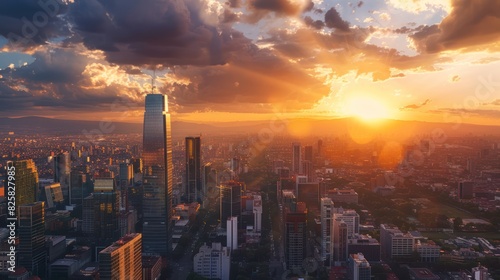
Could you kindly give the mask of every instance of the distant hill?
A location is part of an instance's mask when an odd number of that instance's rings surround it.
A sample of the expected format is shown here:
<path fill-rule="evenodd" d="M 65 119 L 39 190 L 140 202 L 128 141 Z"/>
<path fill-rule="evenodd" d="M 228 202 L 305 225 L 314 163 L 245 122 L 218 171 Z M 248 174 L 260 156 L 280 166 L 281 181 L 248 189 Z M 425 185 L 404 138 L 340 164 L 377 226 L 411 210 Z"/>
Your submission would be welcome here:
<path fill-rule="evenodd" d="M 329 119 L 305 119 L 293 119 L 282 121 L 254 121 L 214 123 L 206 124 L 177 121 L 172 122 L 173 137 L 183 137 L 188 135 L 207 134 L 211 135 L 269 133 L 288 133 L 295 136 L 338 135 L 357 135 L 361 137 L 370 136 L 374 139 L 378 137 L 399 139 L 413 135 L 428 135 L 435 134 L 437 138 L 443 132 L 447 137 L 470 134 L 479 135 L 500 135 L 500 126 L 488 126 L 469 124 L 458 125 L 446 123 L 440 123 L 416 121 L 388 120 L 378 123 L 368 124 L 353 118 Z M 0 133 L 6 133 L 13 130 L 16 134 L 33 133 L 46 133 L 83 134 L 85 130 L 90 131 L 100 128 L 100 121 L 66 120 L 32 116 L 19 118 L 0 118 Z M 131 133 L 142 133 L 142 123 L 131 123 L 113 122 L 114 129 L 112 133 L 126 134 Z"/>

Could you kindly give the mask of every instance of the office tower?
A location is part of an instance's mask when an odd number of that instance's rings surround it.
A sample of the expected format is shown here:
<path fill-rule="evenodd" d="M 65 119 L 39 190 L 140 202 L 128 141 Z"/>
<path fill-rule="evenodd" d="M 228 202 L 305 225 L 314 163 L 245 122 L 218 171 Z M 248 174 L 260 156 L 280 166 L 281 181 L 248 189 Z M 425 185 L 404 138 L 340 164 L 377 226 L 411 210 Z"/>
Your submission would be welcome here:
<path fill-rule="evenodd" d="M 218 183 L 217 178 L 217 172 L 216 170 L 212 168 L 212 163 L 206 163 L 203 168 L 202 171 L 203 171 L 202 178 L 203 178 L 202 182 L 202 186 L 203 192 L 207 198 L 211 198 L 214 199 L 218 196 L 216 188 Z"/>
<path fill-rule="evenodd" d="M 304 160 L 307 161 L 313 162 L 313 147 L 311 146 L 305 146 L 304 149 Z"/>
<path fill-rule="evenodd" d="M 349 255 L 351 254 L 362 253 L 365 258 L 370 262 L 381 262 L 381 252 L 380 254 L 381 248 L 380 243 L 374 238 L 373 238 L 368 235 L 357 235 L 353 238 L 348 239 L 347 250 Z"/>
<path fill-rule="evenodd" d="M 318 140 L 317 144 L 318 152 L 318 156 L 322 156 L 323 154 L 323 140 L 319 139 L 321 140 Z"/>
<path fill-rule="evenodd" d="M 348 238 L 352 238 L 357 234 L 359 233 L 359 223 L 360 217 L 355 210 L 345 210 L 342 208 L 338 208 L 334 214 L 333 216 L 334 222 L 342 220 L 347 226 L 347 236 Z"/>
<path fill-rule="evenodd" d="M 307 243 L 306 235 L 307 231 L 307 211 L 305 203 L 300 202 L 296 203 L 292 202 L 285 208 L 285 216 L 284 220 L 285 224 L 284 240 L 285 250 L 285 258 L 287 269 L 293 270 L 302 268 L 302 263 L 306 257 L 307 249 L 306 245 Z"/>
<path fill-rule="evenodd" d="M 241 194 L 244 188 L 243 183 L 234 181 L 230 181 L 221 184 L 220 189 L 220 219 L 222 228 L 226 228 L 226 225 L 225 221 L 227 221 L 229 217 L 241 217 Z"/>
<path fill-rule="evenodd" d="M 44 217 L 44 202 L 36 202 L 18 206 L 18 226 L 17 230 L 19 238 L 19 244 L 17 247 L 18 256 L 16 265 L 24 267 L 35 275 L 45 278 L 46 268 L 45 236 L 44 235 L 45 228 Z"/>
<path fill-rule="evenodd" d="M 334 215 L 333 228 L 333 261 L 338 262 L 345 262 L 347 259 L 347 252 L 348 232 L 348 226 L 345 222 L 340 219 L 336 220 Z"/>
<path fill-rule="evenodd" d="M 133 165 L 129 163 L 120 163 L 119 168 L 119 173 L 118 188 L 120 192 L 120 210 L 123 211 L 128 211 L 128 188 L 132 186 L 133 184 L 134 173 L 133 170 Z"/>
<path fill-rule="evenodd" d="M 226 247 L 222 247 L 220 243 L 212 243 L 211 247 L 207 246 L 206 244 L 201 246 L 198 253 L 193 257 L 194 272 L 206 278 L 210 279 L 214 279 L 229 280 L 230 274 L 230 265 L 231 259 L 230 250 Z"/>
<path fill-rule="evenodd" d="M 302 170 L 301 161 L 302 161 L 301 154 L 301 144 L 297 142 L 293 142 L 295 143 L 292 143 L 292 172 L 294 172 L 296 174 L 302 174 Z"/>
<path fill-rule="evenodd" d="M 15 189 L 16 205 L 20 205 L 33 203 L 37 200 L 36 195 L 38 187 L 38 174 L 37 169 L 33 160 L 29 158 L 29 160 L 14 161 L 11 165 L 15 167 Z M 7 193 L 8 187 L 5 188 L 5 193 Z"/>
<path fill-rule="evenodd" d="M 304 175 L 307 176 L 307 182 L 314 182 L 315 180 L 315 170 L 313 169 L 313 165 L 311 161 L 305 160 L 301 163 L 302 166 L 302 170 Z"/>
<path fill-rule="evenodd" d="M 120 237 L 120 230 L 118 225 L 119 205 L 119 192 L 116 191 L 113 178 L 101 178 L 95 179 L 93 196 L 94 222 L 94 233 L 92 236 L 100 246 L 109 244 Z"/>
<path fill-rule="evenodd" d="M 91 195 L 83 199 L 82 216 L 82 229 L 83 233 L 87 234 L 87 236 L 92 236 L 94 232 L 94 219 L 95 221 L 94 214 L 94 199 L 93 195 Z"/>
<path fill-rule="evenodd" d="M 54 182 L 58 182 L 61 183 L 61 187 L 64 199 L 65 199 L 66 203 L 69 203 L 69 177 L 71 169 L 71 161 L 69 152 L 65 152 L 59 154 L 53 158 L 54 164 Z"/>
<path fill-rule="evenodd" d="M 415 238 L 409 233 L 404 233 L 396 227 L 385 224 L 380 224 L 380 235 L 381 251 L 382 259 L 396 259 L 400 258 L 411 257 L 414 250 L 415 242 Z"/>
<path fill-rule="evenodd" d="M 349 267 L 348 274 L 348 279 L 351 280 L 371 280 L 371 268 L 369 262 L 367 261 L 362 253 L 357 253 L 359 254 L 353 254 L 349 255 L 348 266 Z"/>
<path fill-rule="evenodd" d="M 160 94 L 147 94 L 145 101 L 144 125 L 143 136 L 143 164 L 144 168 L 143 177 L 143 248 L 145 252 L 159 254 L 163 256 L 169 255 L 171 251 L 172 226 L 171 222 L 172 218 L 172 184 L 173 176 L 171 130 L 170 114 L 168 112 L 168 97 Z"/>
<path fill-rule="evenodd" d="M 197 202 L 201 203 L 202 193 L 201 170 L 201 141 L 200 137 L 185 137 L 185 172 L 186 180 L 185 178 L 186 186 L 185 193 L 186 195 L 187 203 Z"/>
<path fill-rule="evenodd" d="M 88 196 L 91 192 L 91 184 L 90 174 L 82 171 L 78 169 L 72 169 L 70 173 L 69 188 L 69 205 L 83 205 L 83 199 Z"/>
<path fill-rule="evenodd" d="M 153 280 L 160 279 L 162 267 L 162 263 L 161 258 L 160 256 L 150 255 L 143 255 L 142 258 L 142 270 L 143 280 Z"/>
<path fill-rule="evenodd" d="M 42 196 L 42 200 L 46 202 L 48 208 L 52 208 L 56 206 L 57 204 L 65 202 L 63 197 L 62 192 L 60 185 L 60 183 L 54 183 L 44 187 L 44 191 Z"/>
<path fill-rule="evenodd" d="M 458 182 L 458 195 L 460 199 L 472 199 L 474 196 L 474 186 L 473 182 L 469 181 Z"/>
<path fill-rule="evenodd" d="M 108 247 L 99 252 L 99 261 L 100 279 L 103 280 L 119 279 L 142 280 L 142 235 L 139 233 L 132 233 L 121 238 Z"/>
<path fill-rule="evenodd" d="M 253 205 L 254 221 L 254 231 L 257 232 L 261 232 L 262 226 L 262 199 L 260 195 L 254 195 Z"/>
<path fill-rule="evenodd" d="M 332 224 L 332 220 L 334 208 L 334 204 L 330 198 L 321 198 L 321 242 L 322 240 L 321 247 L 321 257 L 326 267 L 330 267 L 331 263 L 333 248 Z"/>
<path fill-rule="evenodd" d="M 138 159 L 133 159 L 132 162 L 133 168 L 133 172 L 134 174 L 138 173 L 142 173 L 143 169 L 143 162 L 141 158 L 136 158 Z"/>
<path fill-rule="evenodd" d="M 227 242 L 226 247 L 227 245 L 228 249 L 232 251 L 238 248 L 238 218 L 236 217 L 229 217 L 227 220 Z"/>

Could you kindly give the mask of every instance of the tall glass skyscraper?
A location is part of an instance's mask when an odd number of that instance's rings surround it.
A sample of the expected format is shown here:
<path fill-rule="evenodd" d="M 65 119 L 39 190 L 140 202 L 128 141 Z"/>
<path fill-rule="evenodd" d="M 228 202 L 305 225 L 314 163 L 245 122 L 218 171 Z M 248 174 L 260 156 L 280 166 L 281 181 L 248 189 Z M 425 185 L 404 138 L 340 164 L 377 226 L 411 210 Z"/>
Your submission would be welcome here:
<path fill-rule="evenodd" d="M 195 202 L 202 202 L 202 196 L 201 167 L 201 137 L 185 137 L 186 167 L 186 198 L 188 203 Z"/>
<path fill-rule="evenodd" d="M 170 254 L 171 250 L 171 241 L 172 227 L 171 223 L 172 213 L 172 180 L 173 172 L 172 159 L 171 126 L 170 115 L 168 112 L 168 97 L 160 94 L 147 94 L 145 101 L 145 106 L 143 136 L 143 196 L 143 251 L 149 253 L 155 253 L 165 256 Z"/>

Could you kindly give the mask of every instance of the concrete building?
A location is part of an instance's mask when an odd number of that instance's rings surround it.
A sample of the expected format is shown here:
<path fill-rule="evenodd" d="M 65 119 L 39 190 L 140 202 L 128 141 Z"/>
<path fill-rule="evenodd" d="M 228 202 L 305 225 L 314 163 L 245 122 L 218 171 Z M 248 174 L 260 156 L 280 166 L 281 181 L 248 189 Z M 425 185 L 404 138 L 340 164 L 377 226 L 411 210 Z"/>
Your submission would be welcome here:
<path fill-rule="evenodd" d="M 461 199 L 472 199 L 474 196 L 474 183 L 470 181 L 463 181 L 458 183 L 458 198 Z"/>
<path fill-rule="evenodd" d="M 342 220 L 343 222 L 347 224 L 347 237 L 350 238 L 354 237 L 355 235 L 359 233 L 359 223 L 360 217 L 358 213 L 354 210 L 345 210 L 342 208 L 337 208 L 335 213 L 333 214 L 333 218 L 334 222 Z"/>
<path fill-rule="evenodd" d="M 262 228 L 262 199 L 260 195 L 254 195 L 253 204 L 254 224 L 254 226 L 253 227 L 255 232 L 261 232 Z"/>
<path fill-rule="evenodd" d="M 19 244 L 17 247 L 17 256 L 16 265 L 24 267 L 33 274 L 45 278 L 46 268 L 45 235 L 44 237 L 45 225 L 44 219 L 45 213 L 44 202 L 37 202 L 34 203 L 22 205 L 18 207 L 18 219 L 19 219 L 17 231 L 19 239 Z"/>
<path fill-rule="evenodd" d="M 150 255 L 143 255 L 142 258 L 142 268 L 143 280 L 155 280 L 159 279 L 161 275 L 162 263 L 161 258 L 160 256 Z"/>
<path fill-rule="evenodd" d="M 489 276 L 488 269 L 485 267 L 480 265 L 477 267 L 472 268 L 473 279 L 476 280 L 486 280 L 490 279 Z"/>
<path fill-rule="evenodd" d="M 285 231 L 284 233 L 285 243 L 284 242 L 285 250 L 285 258 L 287 269 L 301 268 L 303 260 L 306 258 L 307 238 L 307 209 L 305 203 L 291 201 L 290 205 L 285 205 L 284 227 Z"/>
<path fill-rule="evenodd" d="M 376 239 L 371 237 L 368 235 L 356 235 L 352 238 L 348 239 L 347 250 L 349 255 L 358 253 L 362 253 L 365 259 L 371 262 L 381 262 L 381 248 L 380 244 Z"/>
<path fill-rule="evenodd" d="M 327 196 L 335 203 L 343 203 L 358 204 L 358 193 L 356 192 L 352 189 L 338 189 L 329 190 Z"/>
<path fill-rule="evenodd" d="M 103 280 L 119 279 L 142 280 L 142 234 L 138 233 L 134 233 L 123 237 L 108 247 L 99 252 L 99 259 L 100 279 Z"/>
<path fill-rule="evenodd" d="M 424 242 L 424 243 L 419 240 L 417 240 L 415 244 L 415 251 L 419 254 L 421 263 L 422 262 L 430 262 L 434 263 L 439 261 L 441 247 L 437 245 L 433 242 L 432 241 L 426 242 Z"/>
<path fill-rule="evenodd" d="M 193 263 L 194 265 L 194 272 L 200 275 L 209 279 L 214 279 L 229 280 L 230 274 L 231 256 L 229 248 L 221 246 L 221 243 L 212 243 L 211 247 L 205 245 L 201 246 L 199 251 L 194 257 Z"/>
<path fill-rule="evenodd" d="M 415 242 L 414 236 L 409 233 L 404 233 L 397 228 L 386 224 L 381 224 L 380 229 L 381 252 L 383 259 L 393 259 L 411 257 L 414 250 L 414 246 Z"/>
<path fill-rule="evenodd" d="M 371 267 L 369 262 L 365 259 L 363 254 L 361 253 L 357 253 L 359 254 L 351 254 L 349 255 L 348 264 L 348 279 L 351 280 L 371 280 Z"/>
<path fill-rule="evenodd" d="M 77 260 L 71 259 L 59 259 L 54 262 L 50 265 L 49 276 L 51 280 L 64 280 L 69 279 L 71 275 L 72 275 L 79 269 Z"/>
<path fill-rule="evenodd" d="M 410 278 L 412 280 L 437 280 L 441 279 L 440 277 L 432 273 L 429 269 L 425 268 L 409 268 L 409 272 Z"/>
<path fill-rule="evenodd" d="M 301 164 L 302 158 L 301 144 L 299 142 L 296 142 L 292 143 L 292 172 L 295 174 L 302 174 L 302 168 Z"/>
<path fill-rule="evenodd" d="M 231 251 L 236 250 L 238 247 L 238 218 L 236 217 L 229 217 L 227 220 L 227 228 L 226 226 L 227 234 L 227 248 Z"/>
<path fill-rule="evenodd" d="M 334 204 L 330 198 L 321 198 L 321 243 L 321 257 L 326 267 L 330 267 L 331 263 L 332 256 L 333 250 L 333 245 L 332 226 L 333 220 L 332 222 L 334 208 Z"/>

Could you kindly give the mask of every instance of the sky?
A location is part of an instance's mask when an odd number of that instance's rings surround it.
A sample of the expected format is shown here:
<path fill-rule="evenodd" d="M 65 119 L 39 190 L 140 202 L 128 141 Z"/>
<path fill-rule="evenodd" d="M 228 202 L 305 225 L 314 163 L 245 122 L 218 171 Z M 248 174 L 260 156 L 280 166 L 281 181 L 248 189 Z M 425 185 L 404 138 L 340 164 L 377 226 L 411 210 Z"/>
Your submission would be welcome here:
<path fill-rule="evenodd" d="M 385 118 L 437 122 L 452 122 L 459 119 L 463 122 L 481 124 L 499 124 L 500 117 L 500 0 L 447 0 L 375 0 L 353 1 L 303 0 L 36 0 L 2 0 L 0 4 L 0 107 L 3 117 L 40 116 L 63 119 L 106 120 L 141 123 L 144 109 L 144 95 L 153 92 L 169 95 L 169 110 L 175 120 L 206 122 L 265 120 L 275 118 L 337 118 L 353 116 L 368 120 Z"/>

